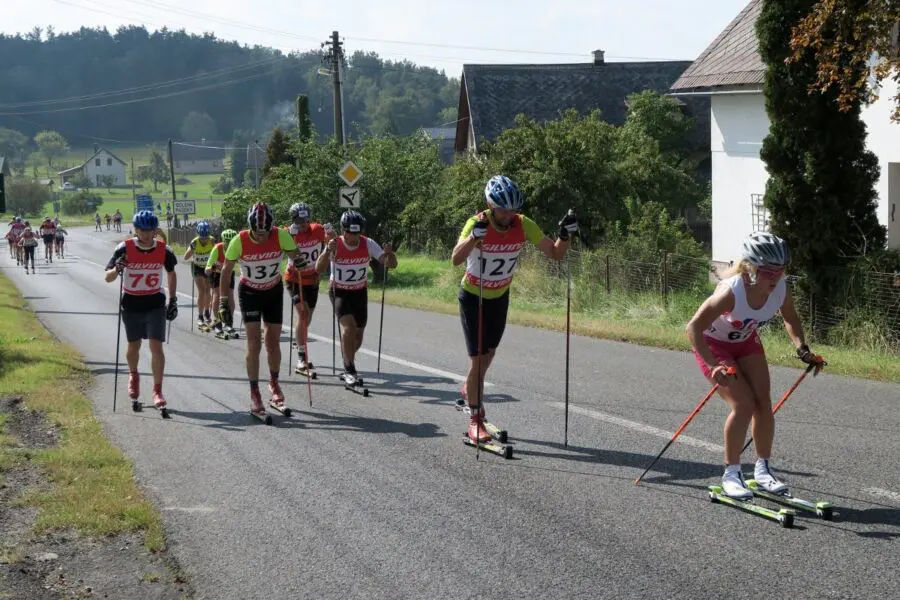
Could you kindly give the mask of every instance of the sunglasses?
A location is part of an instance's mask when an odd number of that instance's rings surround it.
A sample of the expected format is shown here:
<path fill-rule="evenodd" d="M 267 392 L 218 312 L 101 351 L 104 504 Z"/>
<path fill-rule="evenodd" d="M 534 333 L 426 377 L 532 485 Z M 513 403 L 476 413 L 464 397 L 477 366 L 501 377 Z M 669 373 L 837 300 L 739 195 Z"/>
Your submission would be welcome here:
<path fill-rule="evenodd" d="M 758 275 L 765 278 L 770 279 L 779 279 L 784 275 L 785 271 L 784 267 L 777 268 L 769 267 L 759 267 L 757 270 Z"/>

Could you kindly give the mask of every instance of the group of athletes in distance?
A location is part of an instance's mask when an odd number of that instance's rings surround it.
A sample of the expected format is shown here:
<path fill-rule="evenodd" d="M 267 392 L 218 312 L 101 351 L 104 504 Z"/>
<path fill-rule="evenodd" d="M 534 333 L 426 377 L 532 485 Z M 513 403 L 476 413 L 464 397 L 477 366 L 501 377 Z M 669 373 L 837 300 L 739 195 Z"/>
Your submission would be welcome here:
<path fill-rule="evenodd" d="M 65 252 L 65 237 L 69 233 L 60 226 L 59 220 L 46 216 L 36 232 L 28 220 L 24 220 L 19 216 L 14 216 L 8 225 L 9 229 L 5 237 L 8 243 L 11 258 L 15 258 L 17 266 L 24 266 L 26 273 L 36 274 L 35 255 L 36 249 L 39 244 L 39 238 L 44 242 L 44 263 L 51 264 L 55 255 L 58 258 L 64 258 Z M 29 270 L 29 261 L 31 266 Z"/>
<path fill-rule="evenodd" d="M 249 209 L 245 231 L 224 230 L 221 243 L 214 243 L 206 223 L 201 223 L 184 259 L 192 261 L 192 275 L 200 293 L 200 326 L 226 334 L 233 330 L 234 270 L 238 268 L 238 299 L 247 337 L 246 369 L 250 387 L 251 413 L 270 422 L 259 390 L 261 348 L 267 348 L 269 405 L 283 412 L 286 402 L 279 381 L 284 280 L 297 316 L 298 357 L 296 371 L 311 376 L 313 367 L 307 354 L 308 326 L 317 303 L 320 274 L 330 269 L 329 297 L 338 320 L 344 367 L 341 378 L 349 387 L 361 384 L 354 359 L 361 345 L 367 321 L 367 270 L 373 258 L 389 269 L 397 267 L 397 259 L 388 243 L 383 248 L 364 235 L 365 219 L 352 209 L 341 216 L 339 236 L 331 226 L 312 222 L 310 208 L 304 204 L 291 205 L 289 227 L 275 227 L 272 209 L 262 202 Z M 811 366 L 825 363 L 809 349 L 784 276 L 791 257 L 786 242 L 768 233 L 752 233 L 744 243 L 742 256 L 708 299 L 699 308 L 686 327 L 699 369 L 731 408 L 725 423 L 725 471 L 721 482 L 725 495 L 742 500 L 752 497 L 741 471 L 740 452 L 750 425 L 758 454 L 753 477 L 765 491 L 787 493 L 787 486 L 775 476 L 770 463 L 774 433 L 768 366 L 758 329 L 780 312 L 799 359 Z M 571 212 L 560 220 L 556 241 L 545 236 L 535 222 L 520 213 L 525 199 L 518 186 L 506 176 L 492 176 L 485 188 L 487 209 L 468 219 L 453 250 L 452 264 L 466 266 L 458 297 L 461 326 L 471 364 L 460 396 L 470 419 L 465 441 L 480 447 L 491 439 L 482 399 L 485 376 L 503 336 L 508 311 L 510 285 L 526 242 L 535 245 L 549 258 L 562 261 L 568 249 L 570 235 L 578 231 L 578 221 Z M 177 317 L 175 257 L 158 234 L 158 219 L 151 211 L 138 212 L 133 218 L 135 237 L 120 244 L 107 265 L 106 281 L 123 276 L 122 316 L 128 341 L 129 393 L 136 403 L 139 393 L 137 362 L 141 339 L 150 339 L 155 406 L 166 406 L 161 389 L 164 360 L 165 321 Z M 167 273 L 169 302 L 163 293 L 163 273 Z"/>

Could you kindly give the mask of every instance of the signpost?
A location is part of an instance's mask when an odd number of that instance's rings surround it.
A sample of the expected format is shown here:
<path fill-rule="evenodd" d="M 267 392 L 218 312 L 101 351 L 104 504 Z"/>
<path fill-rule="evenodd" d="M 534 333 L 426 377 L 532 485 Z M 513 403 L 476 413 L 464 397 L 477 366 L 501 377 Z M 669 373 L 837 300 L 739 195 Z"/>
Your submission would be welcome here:
<path fill-rule="evenodd" d="M 346 183 L 348 187 L 341 187 L 339 191 L 339 207 L 353 209 L 358 211 L 361 207 L 362 194 L 360 188 L 355 185 L 362 176 L 362 171 L 351 161 L 347 161 L 338 172 L 339 177 Z"/>
<path fill-rule="evenodd" d="M 151 195 L 136 195 L 136 210 L 139 211 L 146 210 L 153 211 L 153 201 Z"/>
<path fill-rule="evenodd" d="M 353 187 L 356 183 L 363 175 L 361 171 L 352 161 L 347 161 L 341 168 L 338 173 L 339 177 L 349 186 Z"/>
<path fill-rule="evenodd" d="M 340 193 L 339 204 L 341 208 L 350 208 L 358 211 L 361 207 L 361 203 L 362 195 L 360 189 L 356 187 L 340 187 Z"/>
<path fill-rule="evenodd" d="M 177 214 L 190 215 L 196 213 L 195 200 L 173 200 L 173 213 Z"/>

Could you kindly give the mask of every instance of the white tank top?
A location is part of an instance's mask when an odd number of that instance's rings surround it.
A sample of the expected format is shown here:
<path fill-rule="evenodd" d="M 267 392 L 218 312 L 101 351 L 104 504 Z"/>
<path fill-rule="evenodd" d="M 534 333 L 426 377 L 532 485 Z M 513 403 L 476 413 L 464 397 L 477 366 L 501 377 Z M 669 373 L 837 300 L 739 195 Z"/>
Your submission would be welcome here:
<path fill-rule="evenodd" d="M 784 301 L 787 290 L 785 280 L 781 279 L 773 291 L 769 296 L 764 306 L 757 310 L 749 306 L 747 298 L 744 280 L 741 275 L 735 275 L 726 281 L 734 296 L 734 309 L 718 317 L 704 333 L 705 336 L 724 342 L 737 343 L 742 342 L 750 338 L 757 329 L 765 324 L 778 313 Z"/>

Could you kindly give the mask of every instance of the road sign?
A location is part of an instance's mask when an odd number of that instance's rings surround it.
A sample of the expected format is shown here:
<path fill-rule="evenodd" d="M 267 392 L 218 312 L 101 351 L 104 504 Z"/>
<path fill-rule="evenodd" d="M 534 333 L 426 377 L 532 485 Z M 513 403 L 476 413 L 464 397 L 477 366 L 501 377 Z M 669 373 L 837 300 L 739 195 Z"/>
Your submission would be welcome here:
<path fill-rule="evenodd" d="M 175 200 L 173 203 L 173 213 L 181 215 L 190 215 L 196 213 L 195 202 L 194 200 Z"/>
<path fill-rule="evenodd" d="M 345 183 L 349 186 L 354 186 L 358 180 L 362 177 L 362 172 L 352 161 L 348 161 L 339 171 L 338 174 Z"/>
<path fill-rule="evenodd" d="M 151 195 L 137 195 L 136 198 L 137 211 L 148 210 L 153 211 L 153 203 Z"/>
<path fill-rule="evenodd" d="M 353 187 L 341 187 L 339 194 L 339 204 L 341 208 L 350 208 L 358 210 L 361 206 L 361 192 L 359 188 Z"/>

